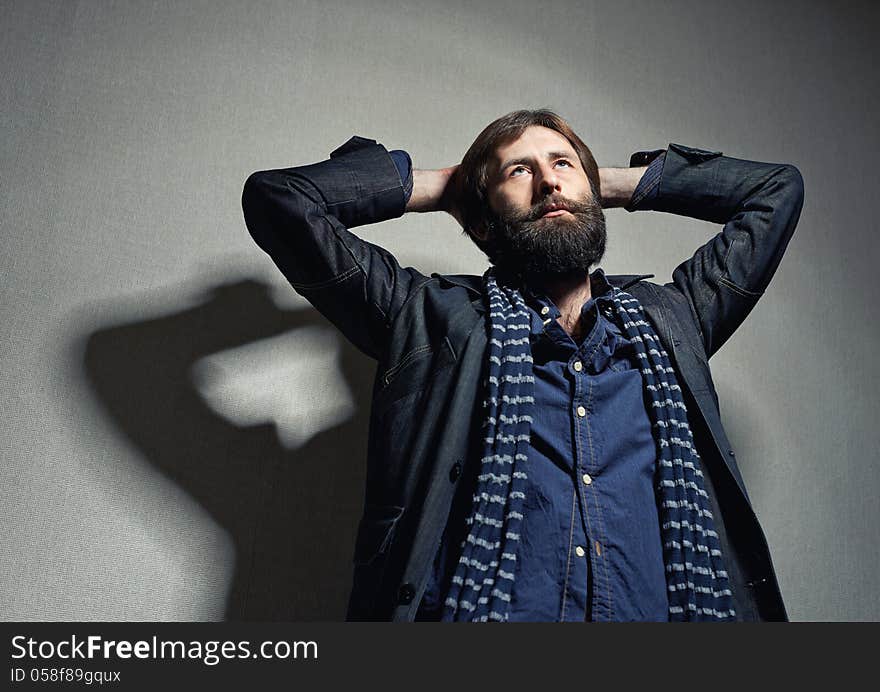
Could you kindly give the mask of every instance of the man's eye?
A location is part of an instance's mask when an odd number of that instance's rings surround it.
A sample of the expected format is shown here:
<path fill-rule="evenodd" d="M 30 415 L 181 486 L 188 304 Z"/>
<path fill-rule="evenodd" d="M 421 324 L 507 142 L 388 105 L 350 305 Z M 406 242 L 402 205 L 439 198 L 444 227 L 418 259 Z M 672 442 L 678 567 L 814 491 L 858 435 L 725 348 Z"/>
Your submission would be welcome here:
<path fill-rule="evenodd" d="M 516 167 L 512 169 L 510 175 L 513 176 L 517 175 L 520 172 L 525 172 L 528 170 L 523 166 L 516 166 Z"/>
<path fill-rule="evenodd" d="M 572 167 L 572 165 L 569 161 L 565 160 L 560 160 L 556 162 L 557 165 L 562 164 L 563 164 L 568 167 Z"/>

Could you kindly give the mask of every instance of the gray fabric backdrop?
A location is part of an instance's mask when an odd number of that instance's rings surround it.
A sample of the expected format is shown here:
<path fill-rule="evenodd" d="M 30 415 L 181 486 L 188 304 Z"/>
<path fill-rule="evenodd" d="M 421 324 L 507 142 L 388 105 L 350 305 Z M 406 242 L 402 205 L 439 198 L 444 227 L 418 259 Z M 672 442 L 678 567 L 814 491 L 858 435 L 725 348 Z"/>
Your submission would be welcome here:
<path fill-rule="evenodd" d="M 603 165 L 626 165 L 631 152 L 677 142 L 744 158 L 796 164 L 805 178 L 806 201 L 798 230 L 771 286 L 748 320 L 712 361 L 725 422 L 770 544 L 792 619 L 880 620 L 878 522 L 880 518 L 877 405 L 876 234 L 878 83 L 872 62 L 879 13 L 868 5 L 822 2 L 494 2 L 407 0 L 263 2 L 29 2 L 2 2 L 0 105 L 0 326 L 0 455 L 0 617 L 7 620 L 343 619 L 351 574 L 350 557 L 361 504 L 370 384 L 375 368 L 299 298 L 251 240 L 242 221 L 239 194 L 250 171 L 318 161 L 354 133 L 409 150 L 419 168 L 452 164 L 487 121 L 514 108 L 551 106 L 570 119 Z M 655 273 L 659 282 L 719 228 L 673 215 L 608 211 L 609 251 L 602 265 L 609 272 Z M 485 261 L 447 216 L 410 215 L 359 232 L 423 271 L 483 273 Z"/>

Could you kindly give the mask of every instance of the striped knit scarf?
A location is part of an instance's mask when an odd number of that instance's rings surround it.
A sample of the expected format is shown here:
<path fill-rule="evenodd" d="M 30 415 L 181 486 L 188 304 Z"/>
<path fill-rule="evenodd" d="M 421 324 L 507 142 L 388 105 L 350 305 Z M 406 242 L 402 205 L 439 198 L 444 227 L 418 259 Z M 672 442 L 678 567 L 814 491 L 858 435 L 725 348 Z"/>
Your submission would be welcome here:
<path fill-rule="evenodd" d="M 515 576 L 529 461 L 528 455 L 534 383 L 530 342 L 530 313 L 519 290 L 500 283 L 494 267 L 484 273 L 484 294 L 488 302 L 488 376 L 486 385 L 483 456 L 467 524 L 468 531 L 444 607 L 443 620 L 507 621 Z M 658 454 L 654 478 L 659 507 L 670 621 L 735 619 L 731 593 L 691 431 L 687 421 L 686 408 L 669 359 L 636 297 L 612 286 L 612 298 L 626 336 L 635 342 L 645 387 L 649 395 L 649 414 Z"/>

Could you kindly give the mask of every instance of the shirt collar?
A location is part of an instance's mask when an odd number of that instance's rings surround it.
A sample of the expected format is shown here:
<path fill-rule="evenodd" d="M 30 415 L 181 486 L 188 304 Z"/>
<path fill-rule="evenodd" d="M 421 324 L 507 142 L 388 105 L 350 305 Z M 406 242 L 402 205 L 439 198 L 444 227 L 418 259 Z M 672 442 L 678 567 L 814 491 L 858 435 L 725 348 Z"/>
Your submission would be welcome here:
<path fill-rule="evenodd" d="M 522 293 L 527 305 L 542 315 L 543 319 L 554 319 L 559 317 L 561 313 L 551 299 L 541 290 L 527 283 L 523 287 Z M 612 301 L 612 287 L 608 281 L 603 268 L 598 268 L 590 274 L 591 299 L 584 303 L 583 309 L 589 309 L 593 302 L 607 303 Z"/>
<path fill-rule="evenodd" d="M 581 313 L 592 310 L 600 313 L 606 318 L 599 320 L 607 332 L 613 346 L 612 350 L 632 342 L 622 335 L 613 300 L 613 287 L 608 281 L 603 269 L 598 268 L 590 274 L 591 298 L 584 303 L 581 309 Z M 533 341 L 544 334 L 546 326 L 562 314 L 546 293 L 526 284 L 521 289 L 526 304 L 530 309 L 530 336 Z"/>

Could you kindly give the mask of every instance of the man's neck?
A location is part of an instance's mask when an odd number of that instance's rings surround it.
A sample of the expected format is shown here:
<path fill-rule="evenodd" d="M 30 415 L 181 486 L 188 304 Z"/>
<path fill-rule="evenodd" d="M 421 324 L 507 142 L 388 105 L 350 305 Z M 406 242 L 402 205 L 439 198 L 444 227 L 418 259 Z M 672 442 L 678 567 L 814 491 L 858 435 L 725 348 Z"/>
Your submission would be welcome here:
<path fill-rule="evenodd" d="M 591 298 L 591 288 L 589 272 L 557 276 L 541 281 L 540 287 L 559 309 L 561 314 L 557 321 L 563 328 L 576 342 L 580 341 L 584 327 L 580 318 L 582 305 Z"/>

